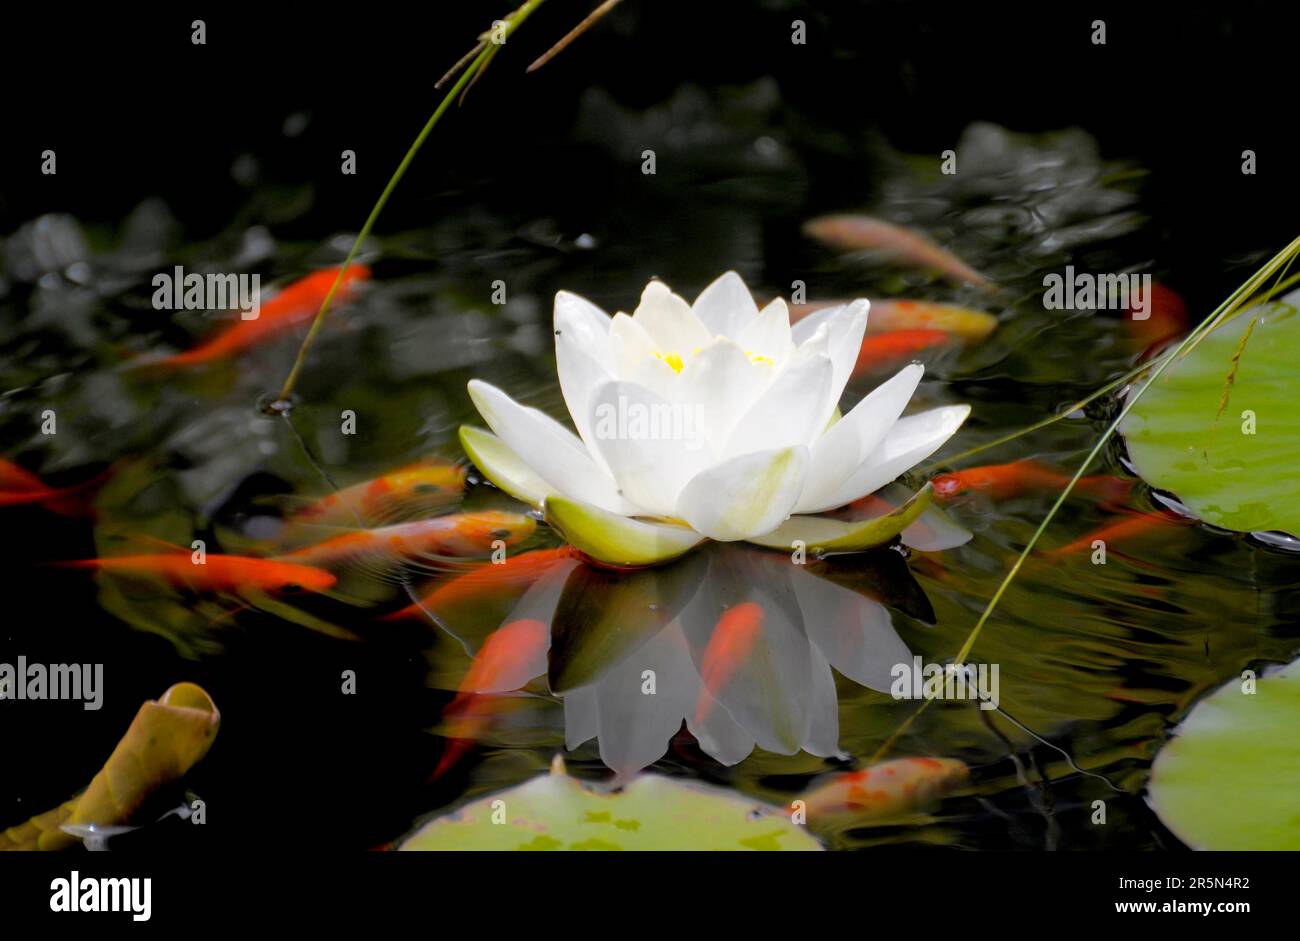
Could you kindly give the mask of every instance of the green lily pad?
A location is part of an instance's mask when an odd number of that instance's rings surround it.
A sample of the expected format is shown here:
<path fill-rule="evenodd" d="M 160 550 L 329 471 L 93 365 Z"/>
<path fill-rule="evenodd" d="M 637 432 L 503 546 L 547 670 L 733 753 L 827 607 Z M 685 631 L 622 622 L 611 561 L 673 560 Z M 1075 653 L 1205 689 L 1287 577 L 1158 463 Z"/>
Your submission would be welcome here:
<path fill-rule="evenodd" d="M 460 426 L 459 437 L 462 448 L 473 463 L 498 487 L 514 498 L 540 508 L 551 489 L 545 481 L 528 467 L 516 453 L 497 436 L 486 430 L 470 426 Z"/>
<path fill-rule="evenodd" d="M 823 849 L 817 840 L 778 809 L 759 804 L 728 791 L 695 783 L 687 783 L 657 775 L 639 775 L 618 791 L 609 791 L 586 785 L 566 775 L 562 760 L 557 759 L 551 773 L 473 802 L 425 824 L 401 844 L 400 850 L 764 850 L 813 851 Z"/>
<path fill-rule="evenodd" d="M 617 565 L 654 565 L 682 555 L 703 541 L 705 537 L 689 527 L 629 518 L 580 502 L 561 497 L 550 497 L 544 502 L 545 520 L 576 548 L 597 561 Z"/>
<path fill-rule="evenodd" d="M 1160 750 L 1153 765 L 1149 787 L 1149 802 L 1168 828 L 1192 848 L 1210 850 L 1300 850 L 1300 687 L 1300 659 L 1257 680 L 1254 694 L 1245 693 L 1242 680 L 1233 680 L 1196 705 L 1175 731 L 1174 737 Z"/>
<path fill-rule="evenodd" d="M 769 548 L 793 550 L 796 542 L 802 542 L 806 549 L 816 552 L 856 552 L 880 546 L 890 541 L 915 521 L 929 505 L 933 491 L 928 482 L 924 487 L 902 505 L 890 513 L 866 520 L 848 522 L 824 517 L 808 516 L 793 516 L 780 526 L 766 535 L 748 541 Z"/>
<path fill-rule="evenodd" d="M 1144 394 L 1121 425 L 1134 464 L 1141 476 L 1157 488 L 1171 491 L 1203 521 L 1236 531 L 1280 531 L 1300 535 L 1300 489 L 1294 485 L 1294 469 L 1300 462 L 1300 374 L 1296 372 L 1295 351 L 1300 348 L 1300 318 L 1294 315 L 1300 295 L 1297 291 L 1279 302 L 1245 310 L 1204 338 L 1186 358 L 1172 363 Z M 1239 367 L 1230 386 L 1226 382 L 1240 347 Z"/>

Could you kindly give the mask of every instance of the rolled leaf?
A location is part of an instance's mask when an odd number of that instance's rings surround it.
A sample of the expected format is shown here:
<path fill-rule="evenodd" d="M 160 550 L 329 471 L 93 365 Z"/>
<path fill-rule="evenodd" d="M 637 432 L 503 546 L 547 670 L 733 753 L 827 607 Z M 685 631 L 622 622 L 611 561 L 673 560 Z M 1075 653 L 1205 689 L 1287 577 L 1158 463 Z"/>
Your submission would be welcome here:
<path fill-rule="evenodd" d="M 57 850 L 76 844 L 80 839 L 59 829 L 63 825 L 107 827 L 127 824 L 152 793 L 183 778 L 207 753 L 219 727 L 220 715 L 210 696 L 198 685 L 185 682 L 170 687 L 158 700 L 144 703 L 102 769 L 79 797 L 0 834 L 0 850 Z"/>

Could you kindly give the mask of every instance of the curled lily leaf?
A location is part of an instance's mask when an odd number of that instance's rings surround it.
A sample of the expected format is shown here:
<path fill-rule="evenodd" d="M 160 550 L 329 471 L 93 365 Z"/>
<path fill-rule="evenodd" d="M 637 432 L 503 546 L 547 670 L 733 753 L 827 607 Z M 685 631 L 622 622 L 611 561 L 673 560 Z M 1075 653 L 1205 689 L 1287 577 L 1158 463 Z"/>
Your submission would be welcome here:
<path fill-rule="evenodd" d="M 127 731 L 90 785 L 81 795 L 55 809 L 0 834 L 0 850 L 58 850 L 76 844 L 80 839 L 61 829 L 64 825 L 79 829 L 112 827 L 128 823 L 152 793 L 183 778 L 207 753 L 219 727 L 220 714 L 208 693 L 196 684 L 182 682 L 171 687 L 157 700 L 144 702 Z"/>
<path fill-rule="evenodd" d="M 786 550 L 797 549 L 800 543 L 806 549 L 817 552 L 856 552 L 876 547 L 888 542 L 916 521 L 928 506 L 932 496 L 932 487 L 928 484 L 901 506 L 887 514 L 870 519 L 852 522 L 809 516 L 793 516 L 779 527 L 764 536 L 752 538 L 751 542 L 765 547 Z"/>
<path fill-rule="evenodd" d="M 560 532 L 568 542 L 593 559 L 609 564 L 631 566 L 656 564 L 681 556 L 704 540 L 704 536 L 688 527 L 621 516 L 592 505 L 561 497 L 550 497 L 545 502 L 544 510 L 547 522 Z"/>

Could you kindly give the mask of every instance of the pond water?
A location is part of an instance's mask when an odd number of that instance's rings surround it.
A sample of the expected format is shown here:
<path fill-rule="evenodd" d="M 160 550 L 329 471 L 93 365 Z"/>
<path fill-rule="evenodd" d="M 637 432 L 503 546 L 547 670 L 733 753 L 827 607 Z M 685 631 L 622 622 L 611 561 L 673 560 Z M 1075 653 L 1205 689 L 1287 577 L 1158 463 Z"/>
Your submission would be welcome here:
<path fill-rule="evenodd" d="M 171 819 L 119 838 L 124 845 L 376 847 L 396 841 L 427 816 L 542 773 L 569 739 L 569 773 L 597 781 L 642 769 L 714 783 L 765 803 L 786 804 L 820 775 L 883 755 L 959 758 L 971 768 L 971 783 L 927 814 L 892 826 L 845 828 L 827 837 L 836 849 L 897 844 L 982 849 L 1177 848 L 1142 797 L 1146 774 L 1169 730 L 1199 698 L 1246 668 L 1291 660 L 1300 643 L 1293 554 L 1195 523 L 1114 540 L 1103 566 L 1086 550 L 1053 551 L 1122 518 L 1087 494 L 1070 500 L 982 633 L 972 659 L 999 667 L 999 711 L 940 701 L 923 712 L 888 695 L 890 663 L 950 660 L 1056 495 L 1050 488 L 1003 497 L 961 496 L 944 509 L 970 540 L 940 551 L 901 546 L 792 567 L 783 555 L 720 545 L 654 572 L 615 575 L 565 560 L 519 601 L 550 629 L 510 694 L 481 702 L 472 748 L 431 780 L 449 744 L 441 718 L 471 660 L 528 586 L 493 592 L 443 618 L 382 619 L 461 570 L 455 561 L 349 570 L 335 597 L 302 596 L 255 608 L 45 563 L 138 551 L 151 539 L 232 554 L 258 548 L 300 503 L 429 457 L 462 460 L 456 429 L 480 422 L 464 389 L 477 376 L 564 420 L 549 325 L 554 291 L 573 290 L 609 310 L 630 310 L 651 275 L 691 298 L 723 270 L 737 269 L 762 296 L 788 295 L 802 281 L 809 299 L 905 297 L 958 304 L 995 314 L 999 328 L 982 343 L 921 353 L 927 372 L 912 407 L 969 402 L 972 417 L 946 449 L 902 481 L 912 491 L 952 455 L 1044 419 L 1131 368 L 1146 348 L 1117 313 L 1043 309 L 1042 278 L 1072 261 L 1097 270 L 1144 271 L 1180 290 L 1198 321 L 1267 253 L 1226 255 L 1214 276 L 1170 250 L 1144 165 L 1108 156 L 1083 129 L 1025 135 L 973 121 L 954 146 L 962 172 L 945 177 L 936 159 L 897 152 L 882 136 L 847 140 L 822 116 L 796 113 L 771 80 L 733 88 L 687 86 L 634 107 L 597 88 L 575 104 L 562 192 L 584 189 L 581 204 L 548 205 L 527 182 L 462 179 L 436 196 L 437 212 L 418 224 L 382 225 L 360 256 L 374 274 L 356 299 L 333 313 L 310 354 L 288 419 L 261 411 L 290 367 L 302 331 L 262 341 L 237 358 L 165 373 L 132 367 L 143 357 L 194 347 L 209 323 L 200 312 L 154 311 L 151 280 L 158 271 L 258 271 L 280 283 L 341 260 L 362 217 L 325 213 L 314 189 L 261 181 L 251 155 L 244 204 L 210 212 L 202 238 L 161 198 L 147 198 L 110 225 L 63 212 L 14 221 L 0 268 L 0 453 L 59 487 L 108 471 L 93 520 L 30 506 L 0 509 L 0 585 L 25 603 L 4 619 L 2 660 L 104 663 L 105 705 L 90 713 L 78 703 L 0 703 L 7 755 L 22 756 L 0 779 L 0 825 L 9 826 L 65 800 L 91 779 L 141 703 L 183 679 L 203 685 L 223 713 L 211 753 L 184 781 L 221 826 L 181 827 Z M 806 218 L 855 209 L 927 232 L 1002 287 L 995 297 L 867 256 L 835 253 L 800 233 Z M 698 656 L 720 611 L 753 600 L 771 615 L 762 675 L 748 676 L 725 721 L 698 716 Z M 1068 475 L 1117 408 L 1105 397 L 1086 411 L 963 461 L 961 467 L 1034 458 Z M 463 507 L 523 510 L 471 471 Z M 653 709 L 631 710 L 623 693 L 652 668 L 660 679 Z M 1131 479 L 1118 441 L 1091 472 Z M 850 383 L 843 410 L 892 373 L 888 367 Z M 544 525 L 513 554 L 560 545 Z M 1134 479 L 1128 507 L 1158 507 L 1146 485 Z M 656 149 L 657 174 L 639 173 L 644 148 Z M 436 173 L 433 150 L 411 172 Z M 342 693 L 344 671 L 354 671 L 356 694 Z M 57 417 L 57 433 L 42 433 L 47 409 Z"/>

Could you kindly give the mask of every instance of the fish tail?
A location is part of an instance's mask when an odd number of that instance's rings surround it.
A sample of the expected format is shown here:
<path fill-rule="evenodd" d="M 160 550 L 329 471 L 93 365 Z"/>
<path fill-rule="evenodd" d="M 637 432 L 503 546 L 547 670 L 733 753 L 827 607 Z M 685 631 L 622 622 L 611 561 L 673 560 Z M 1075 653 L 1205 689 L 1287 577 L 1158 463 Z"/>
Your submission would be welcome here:
<path fill-rule="evenodd" d="M 39 564 L 46 567 L 51 567 L 75 569 L 98 569 L 102 567 L 102 560 L 96 559 L 80 559 L 76 560 L 49 560 Z"/>
<path fill-rule="evenodd" d="M 71 517 L 93 518 L 97 515 L 92 503 L 98 494 L 114 475 L 116 469 L 111 465 L 85 482 L 55 491 L 54 495 L 40 503 L 44 508 L 56 514 Z"/>

